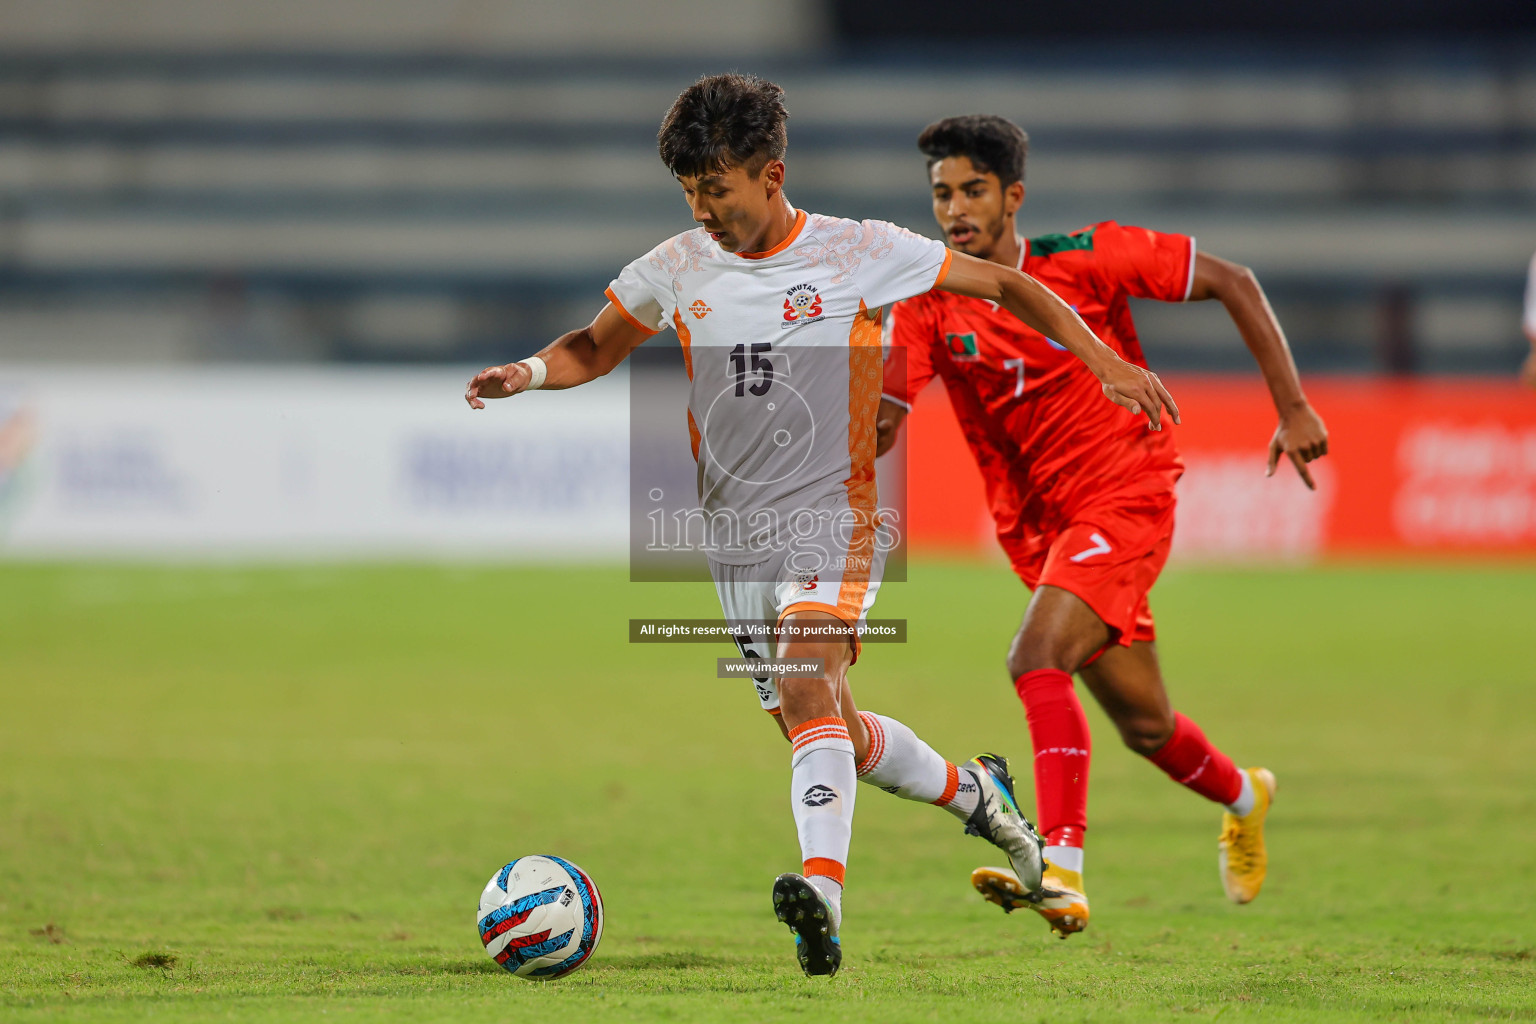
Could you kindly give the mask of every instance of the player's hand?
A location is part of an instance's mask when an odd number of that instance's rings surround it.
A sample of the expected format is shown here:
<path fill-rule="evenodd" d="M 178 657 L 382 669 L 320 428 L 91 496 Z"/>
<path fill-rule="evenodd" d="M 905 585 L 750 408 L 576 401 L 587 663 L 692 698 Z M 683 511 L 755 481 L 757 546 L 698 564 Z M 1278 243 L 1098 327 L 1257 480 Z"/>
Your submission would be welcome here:
<path fill-rule="evenodd" d="M 1179 411 L 1172 397 L 1155 373 L 1117 358 L 1099 378 L 1104 396 L 1138 415 L 1145 413 L 1151 430 L 1162 430 L 1161 413 L 1165 406 L 1176 425 L 1181 422 Z"/>
<path fill-rule="evenodd" d="M 878 408 L 876 422 L 877 438 L 876 457 L 884 455 L 894 446 L 901 425 L 907 414 L 906 408 L 883 396 Z"/>
<path fill-rule="evenodd" d="M 1522 383 L 1531 388 L 1536 388 L 1536 342 L 1533 342 L 1533 349 L 1524 362 L 1520 371 L 1519 378 Z"/>
<path fill-rule="evenodd" d="M 1307 463 L 1326 455 L 1328 450 L 1328 434 L 1324 423 L 1309 404 L 1304 403 L 1299 408 L 1282 415 L 1276 431 L 1270 443 L 1266 476 L 1273 476 L 1282 452 L 1288 457 L 1309 489 L 1316 490 L 1316 485 L 1307 467 Z"/>
<path fill-rule="evenodd" d="M 466 401 L 472 409 L 481 409 L 485 407 L 482 399 L 497 399 L 509 397 L 523 391 L 531 381 L 532 373 L 528 366 L 522 363 L 515 362 L 506 365 L 490 367 L 480 372 L 469 382 L 465 394 Z"/>

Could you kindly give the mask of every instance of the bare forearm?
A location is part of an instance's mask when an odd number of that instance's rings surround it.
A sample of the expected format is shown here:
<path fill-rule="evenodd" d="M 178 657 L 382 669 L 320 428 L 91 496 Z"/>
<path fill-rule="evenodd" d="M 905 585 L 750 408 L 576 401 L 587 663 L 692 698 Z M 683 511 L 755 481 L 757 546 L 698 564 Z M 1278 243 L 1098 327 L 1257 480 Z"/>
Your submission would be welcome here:
<path fill-rule="evenodd" d="M 1282 329 L 1261 287 L 1251 272 L 1243 271 L 1224 287 L 1218 297 L 1237 327 L 1243 340 L 1259 367 L 1269 389 L 1277 410 L 1283 412 L 1307 404 L 1295 363 Z"/>
<path fill-rule="evenodd" d="M 1028 275 L 1014 275 L 1002 280 L 999 304 L 1028 326 L 1060 344 L 1083 362 L 1098 376 L 1104 367 L 1118 358 L 1114 351 L 1096 337 L 1074 310 L 1058 296 Z"/>
<path fill-rule="evenodd" d="M 618 361 L 612 358 L 613 353 L 604 351 L 595 340 L 589 326 L 565 334 L 535 354 L 546 363 L 547 375 L 541 389 L 548 390 L 568 389 L 591 381 L 610 372 L 623 357 L 620 353 Z"/>
<path fill-rule="evenodd" d="M 535 355 L 544 363 L 545 375 L 540 383 L 533 366 L 524 361 L 489 367 L 471 379 L 466 389 L 465 400 L 472 409 L 484 409 L 485 401 L 510 397 L 533 387 L 545 389 L 566 389 L 586 383 L 611 371 L 653 332 L 628 322 L 610 303 L 602 309 L 590 325 L 562 336 Z"/>

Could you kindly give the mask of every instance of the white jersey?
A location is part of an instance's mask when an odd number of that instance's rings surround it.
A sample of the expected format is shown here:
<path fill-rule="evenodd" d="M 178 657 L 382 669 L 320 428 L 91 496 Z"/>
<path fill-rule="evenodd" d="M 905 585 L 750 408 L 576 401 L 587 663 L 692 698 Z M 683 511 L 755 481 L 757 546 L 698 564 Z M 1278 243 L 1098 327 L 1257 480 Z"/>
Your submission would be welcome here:
<path fill-rule="evenodd" d="M 713 561 L 751 566 L 797 545 L 808 553 L 787 563 L 789 573 L 819 573 L 818 550 L 836 559 L 867 543 L 878 523 L 874 468 L 876 415 L 882 388 L 881 307 L 933 289 L 947 273 L 951 254 L 944 244 L 882 221 L 856 221 L 800 212 L 787 239 L 766 253 L 743 255 L 724 250 L 701 228 L 678 234 L 625 268 L 606 291 L 610 302 L 636 326 L 652 334 L 669 325 L 678 333 L 691 383 L 688 418 L 704 521 L 712 526 L 705 548 Z"/>

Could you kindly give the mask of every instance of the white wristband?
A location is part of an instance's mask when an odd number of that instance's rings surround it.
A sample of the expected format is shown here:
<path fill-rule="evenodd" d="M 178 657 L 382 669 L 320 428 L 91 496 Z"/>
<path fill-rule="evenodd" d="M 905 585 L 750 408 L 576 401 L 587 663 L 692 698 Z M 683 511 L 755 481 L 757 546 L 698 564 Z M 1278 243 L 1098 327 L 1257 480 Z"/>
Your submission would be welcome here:
<path fill-rule="evenodd" d="M 547 378 L 547 367 L 544 361 L 538 356 L 532 356 L 518 362 L 528 368 L 530 372 L 530 381 L 524 390 L 539 390 Z"/>

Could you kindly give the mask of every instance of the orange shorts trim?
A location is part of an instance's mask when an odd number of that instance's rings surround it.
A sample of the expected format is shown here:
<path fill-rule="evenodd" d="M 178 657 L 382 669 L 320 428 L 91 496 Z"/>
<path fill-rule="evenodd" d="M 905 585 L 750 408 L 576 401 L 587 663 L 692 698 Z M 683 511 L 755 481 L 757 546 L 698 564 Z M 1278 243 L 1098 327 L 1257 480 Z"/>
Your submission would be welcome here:
<path fill-rule="evenodd" d="M 849 665 L 856 664 L 861 650 L 861 644 L 857 632 L 857 618 L 852 622 L 838 605 L 819 601 L 797 601 L 785 607 L 779 614 L 776 626 L 781 626 L 784 620 L 790 615 L 800 611 L 812 610 L 824 612 L 836 618 L 855 631 L 849 638 L 853 648 L 853 656 Z"/>

